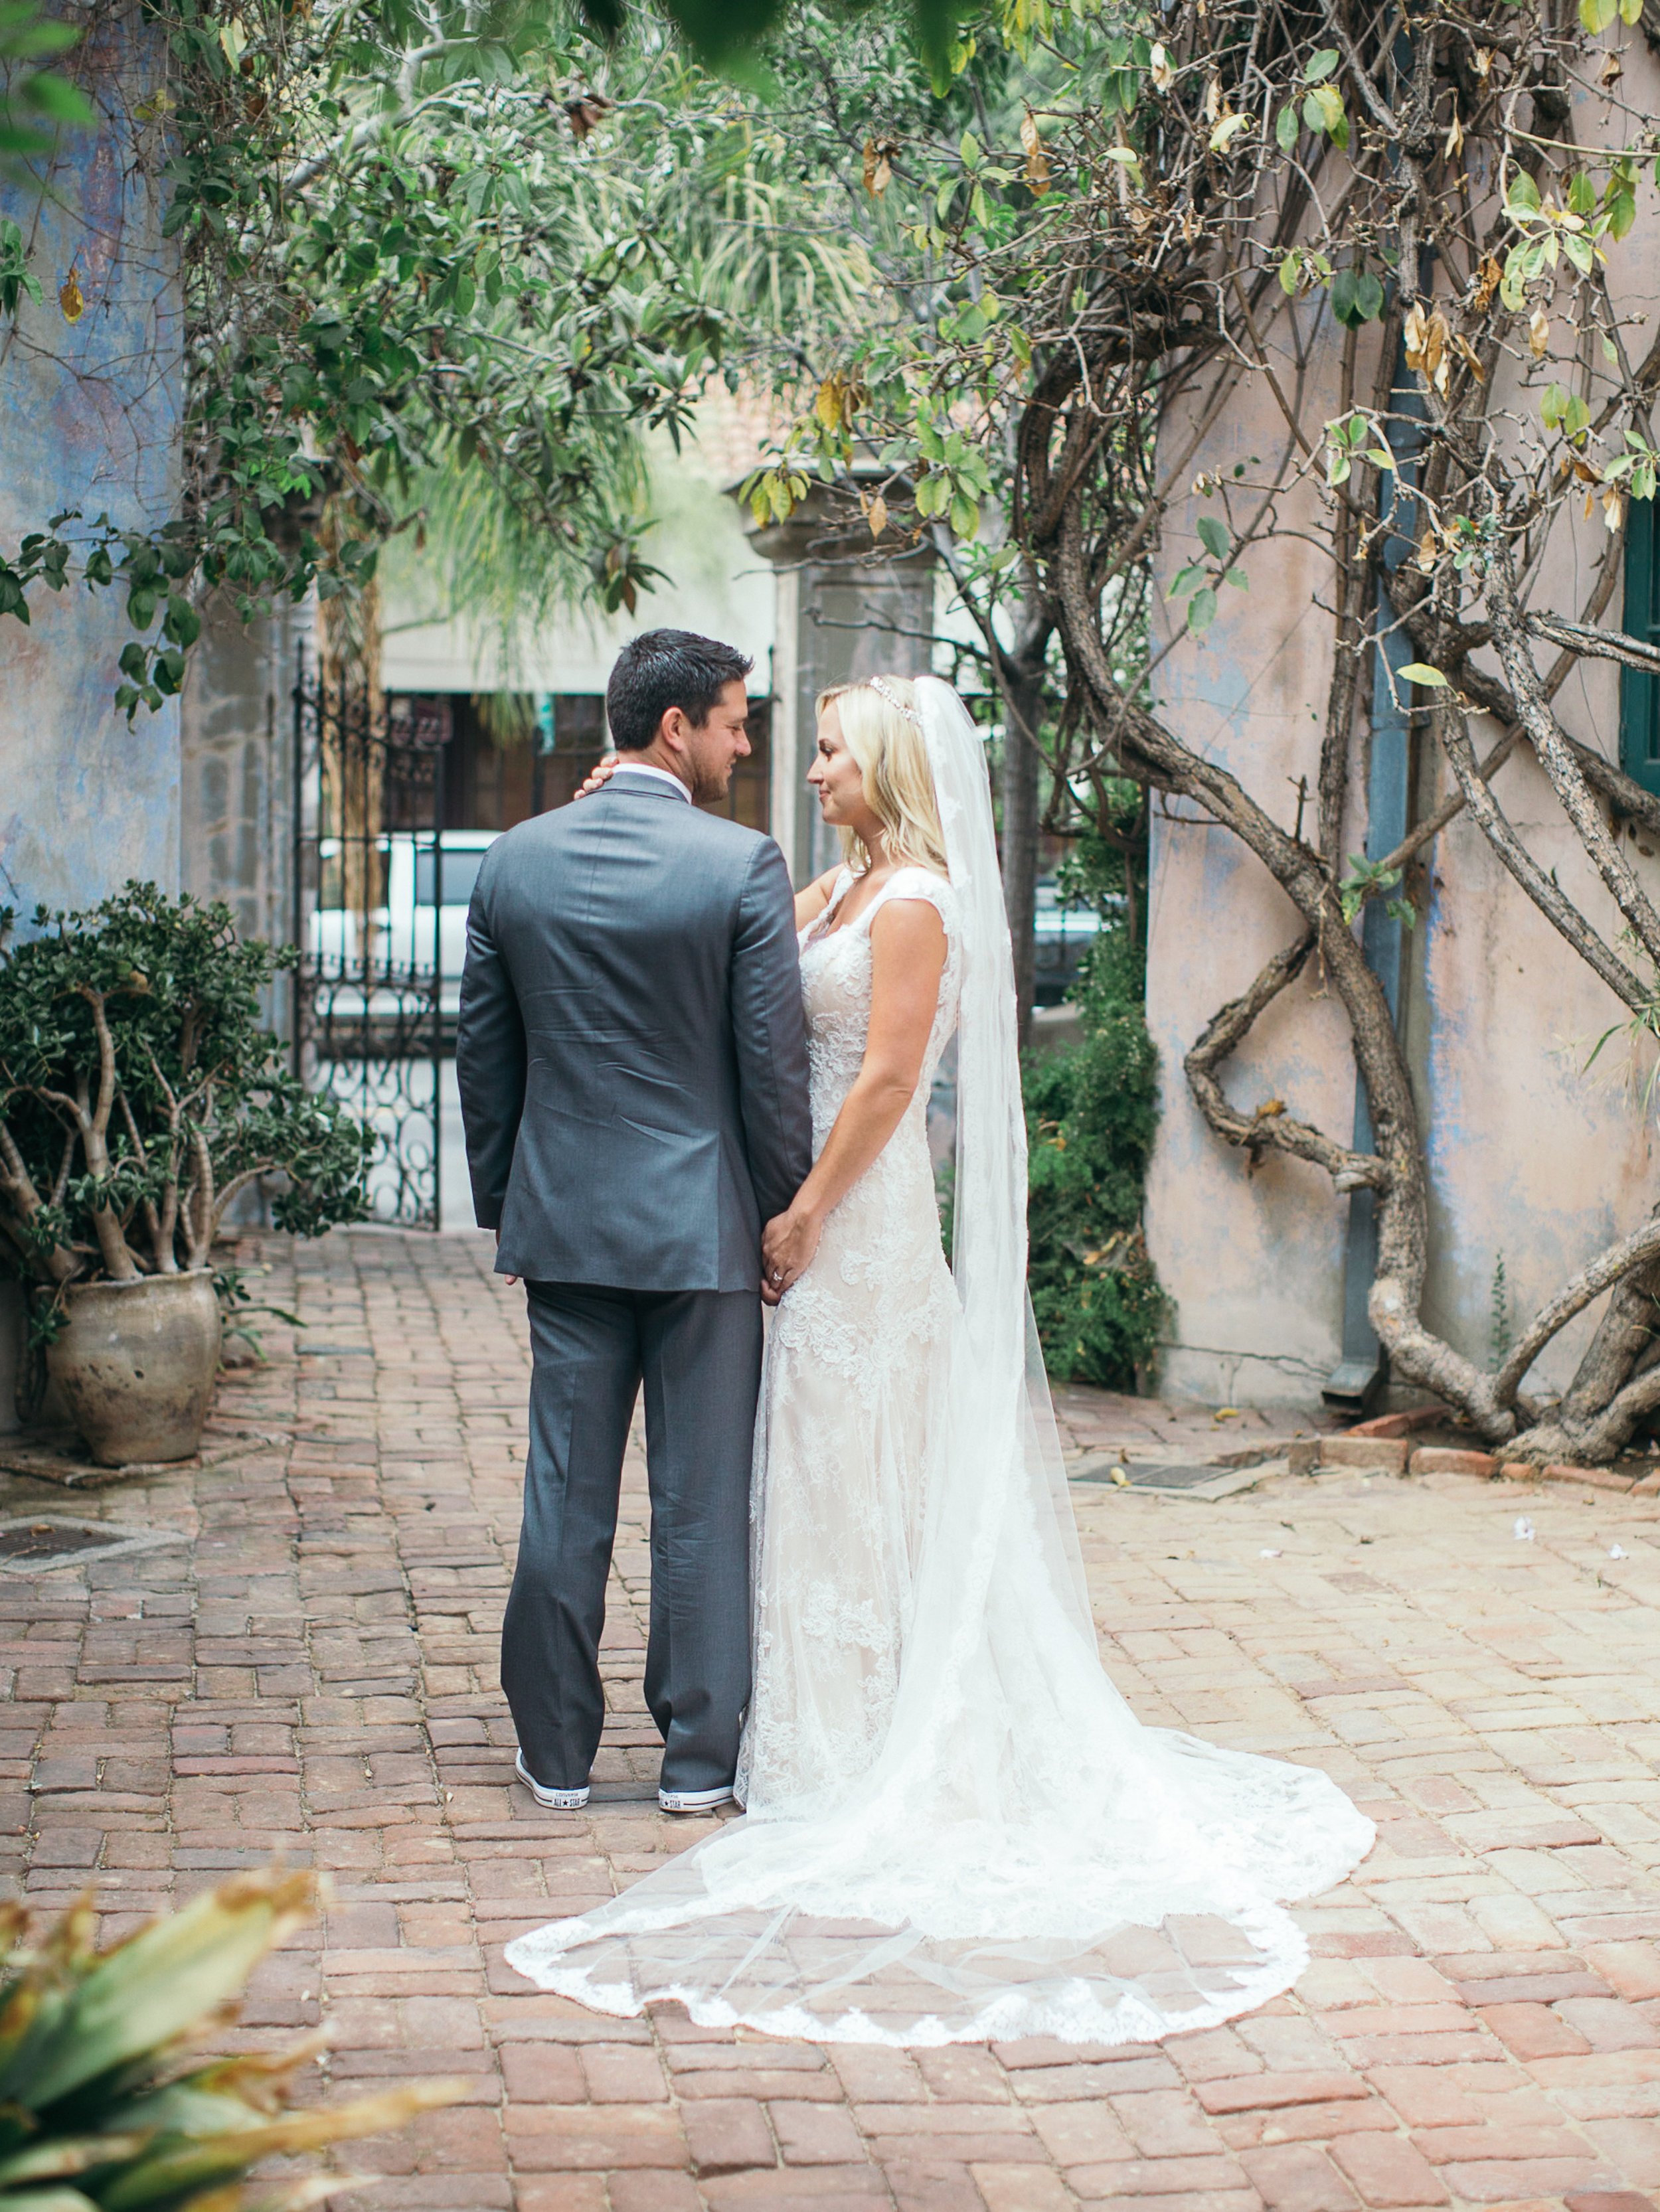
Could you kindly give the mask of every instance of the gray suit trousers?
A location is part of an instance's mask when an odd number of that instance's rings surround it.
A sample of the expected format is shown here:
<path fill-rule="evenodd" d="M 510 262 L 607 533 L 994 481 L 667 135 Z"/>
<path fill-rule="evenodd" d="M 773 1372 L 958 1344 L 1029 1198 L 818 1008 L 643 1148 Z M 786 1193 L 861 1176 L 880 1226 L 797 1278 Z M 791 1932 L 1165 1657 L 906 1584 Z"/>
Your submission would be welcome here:
<path fill-rule="evenodd" d="M 702 1791 L 731 1784 L 751 1680 L 748 1524 L 753 1433 L 763 1343 L 760 1304 L 753 1291 L 649 1292 L 565 1284 L 527 1283 L 533 1362 L 522 1539 L 502 1629 L 502 1680 L 526 1768 L 545 1787 L 577 1790 L 588 1783 L 605 1711 L 598 1657 L 629 1420 L 643 1378 L 651 1516 L 650 1618 L 644 1685 L 646 1701 L 665 1742 L 660 1786 L 671 1790 Z"/>

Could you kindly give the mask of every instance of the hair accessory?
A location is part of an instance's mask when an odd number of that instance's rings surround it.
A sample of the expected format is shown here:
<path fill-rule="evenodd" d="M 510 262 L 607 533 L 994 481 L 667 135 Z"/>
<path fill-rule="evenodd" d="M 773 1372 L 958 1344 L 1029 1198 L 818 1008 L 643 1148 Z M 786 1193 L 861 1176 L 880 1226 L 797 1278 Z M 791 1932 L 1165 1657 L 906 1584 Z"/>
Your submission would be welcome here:
<path fill-rule="evenodd" d="M 883 698 L 894 710 L 920 730 L 921 726 L 921 718 L 915 708 L 904 703 L 892 689 L 885 678 L 879 675 L 868 679 L 868 687 Z"/>

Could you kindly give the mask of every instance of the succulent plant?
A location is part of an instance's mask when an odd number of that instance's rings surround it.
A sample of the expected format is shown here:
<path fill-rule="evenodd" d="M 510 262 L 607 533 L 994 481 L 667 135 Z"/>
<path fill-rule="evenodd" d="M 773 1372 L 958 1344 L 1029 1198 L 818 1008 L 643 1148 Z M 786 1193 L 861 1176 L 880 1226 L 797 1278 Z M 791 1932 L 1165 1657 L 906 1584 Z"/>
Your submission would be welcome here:
<path fill-rule="evenodd" d="M 256 2163 L 398 2127 L 420 2110 L 454 2100 L 463 2086 L 453 2081 L 420 2082 L 336 2107 L 287 2108 L 294 2075 L 319 2054 L 325 2039 L 314 2036 L 289 2050 L 206 2058 L 197 2055 L 200 2042 L 234 2012 L 233 2001 L 261 1958 L 313 1911 L 318 1890 L 311 1875 L 274 1869 L 232 1880 L 174 1913 L 158 1917 L 106 1951 L 95 1948 L 95 1911 L 90 1894 L 79 1901 L 36 1943 L 28 1914 L 18 1905 L 0 1905 L 0 2212 L 295 2212 L 365 2178 L 313 2173 L 244 2183 Z"/>

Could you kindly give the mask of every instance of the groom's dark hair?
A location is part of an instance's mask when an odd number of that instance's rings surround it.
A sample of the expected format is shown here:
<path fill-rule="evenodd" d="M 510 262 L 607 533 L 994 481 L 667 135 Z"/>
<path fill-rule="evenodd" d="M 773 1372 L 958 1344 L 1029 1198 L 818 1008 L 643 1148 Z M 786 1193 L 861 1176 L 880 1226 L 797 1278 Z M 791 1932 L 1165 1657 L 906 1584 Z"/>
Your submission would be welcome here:
<path fill-rule="evenodd" d="M 619 751 L 642 750 L 652 744 L 664 714 L 678 706 L 696 728 L 703 726 L 726 684 L 746 678 L 752 665 L 751 659 L 728 645 L 686 631 L 660 628 L 638 635 L 623 647 L 610 676 L 606 694 L 606 712 L 612 742 Z"/>

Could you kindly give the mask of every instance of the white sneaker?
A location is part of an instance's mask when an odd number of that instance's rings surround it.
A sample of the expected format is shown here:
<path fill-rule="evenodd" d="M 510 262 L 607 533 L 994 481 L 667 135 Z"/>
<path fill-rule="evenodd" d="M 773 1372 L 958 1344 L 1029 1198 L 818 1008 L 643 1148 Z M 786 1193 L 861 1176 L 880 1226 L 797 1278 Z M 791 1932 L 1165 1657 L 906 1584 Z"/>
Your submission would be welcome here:
<path fill-rule="evenodd" d="M 526 1784 L 538 1804 L 547 1809 L 567 1811 L 581 1810 L 588 1805 L 590 1794 L 588 1785 L 572 1790 L 550 1788 L 537 1782 L 526 1767 L 521 1751 L 515 1754 L 515 1769 L 518 1778 Z"/>
<path fill-rule="evenodd" d="M 660 1809 L 667 1814 L 687 1814 L 705 1812 L 735 1801 L 733 1785 L 727 1785 L 699 1791 L 670 1791 L 660 1788 L 658 1795 Z"/>

